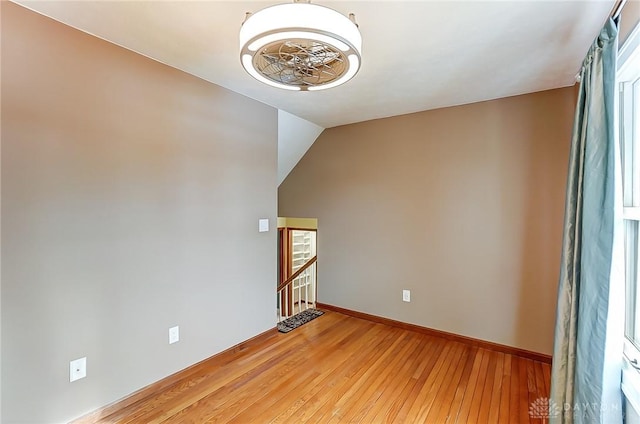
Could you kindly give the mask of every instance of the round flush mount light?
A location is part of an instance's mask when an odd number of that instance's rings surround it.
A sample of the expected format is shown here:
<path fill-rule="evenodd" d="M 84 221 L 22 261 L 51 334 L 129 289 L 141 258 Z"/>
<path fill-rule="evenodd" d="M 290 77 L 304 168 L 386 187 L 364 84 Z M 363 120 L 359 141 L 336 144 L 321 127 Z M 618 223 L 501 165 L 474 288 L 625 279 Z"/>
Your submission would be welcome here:
<path fill-rule="evenodd" d="M 353 14 L 347 17 L 332 9 L 323 6 L 315 5 L 303 0 L 298 0 L 293 3 L 272 6 L 248 15 L 240 31 L 241 62 L 245 70 L 256 79 L 268 85 L 289 90 L 306 91 L 327 89 L 343 84 L 352 78 L 360 69 L 362 39 Z"/>

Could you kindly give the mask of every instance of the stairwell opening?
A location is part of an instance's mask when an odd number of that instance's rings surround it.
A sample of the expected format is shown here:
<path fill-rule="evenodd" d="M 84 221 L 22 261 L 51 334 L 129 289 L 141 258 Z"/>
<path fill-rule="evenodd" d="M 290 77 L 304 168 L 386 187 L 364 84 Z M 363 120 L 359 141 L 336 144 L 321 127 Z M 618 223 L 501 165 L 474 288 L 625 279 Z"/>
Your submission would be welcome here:
<path fill-rule="evenodd" d="M 317 236 L 318 220 L 314 218 L 304 218 L 278 217 L 278 273 L 277 300 L 277 312 L 278 322 L 311 308 L 315 308 L 317 296 Z"/>

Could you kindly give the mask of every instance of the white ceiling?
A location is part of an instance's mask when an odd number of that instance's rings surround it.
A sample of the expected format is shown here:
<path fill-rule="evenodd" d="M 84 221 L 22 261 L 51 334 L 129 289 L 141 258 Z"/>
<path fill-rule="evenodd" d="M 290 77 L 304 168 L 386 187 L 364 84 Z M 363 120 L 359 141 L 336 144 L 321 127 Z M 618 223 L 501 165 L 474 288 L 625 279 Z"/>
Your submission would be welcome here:
<path fill-rule="evenodd" d="M 280 185 L 291 171 L 322 132 L 323 128 L 280 109 L 278 112 L 278 185 Z"/>
<path fill-rule="evenodd" d="M 273 106 L 326 128 L 366 120 L 568 86 L 574 84 L 574 77 L 589 46 L 614 6 L 615 0 L 569 1 L 344 1 L 318 0 L 313 3 L 329 6 L 345 14 L 354 12 L 363 36 L 362 68 L 355 78 L 343 86 L 320 92 L 290 92 L 266 86 L 254 80 L 243 71 L 239 59 L 238 32 L 246 11 L 254 11 L 287 0 L 241 1 L 50 1 L 17 1 L 25 6 L 72 26 L 242 94 Z"/>

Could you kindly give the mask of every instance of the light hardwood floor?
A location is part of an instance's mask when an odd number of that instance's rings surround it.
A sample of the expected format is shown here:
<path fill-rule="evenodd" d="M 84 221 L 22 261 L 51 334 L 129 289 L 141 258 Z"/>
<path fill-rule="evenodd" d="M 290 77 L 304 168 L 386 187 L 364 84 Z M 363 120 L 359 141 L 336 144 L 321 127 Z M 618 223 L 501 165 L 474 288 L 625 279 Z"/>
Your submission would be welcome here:
<path fill-rule="evenodd" d="M 326 312 L 323 316 L 287 334 L 274 333 L 220 361 L 213 360 L 210 365 L 196 367 L 189 377 L 97 421 L 104 423 L 385 423 L 517 423 L 544 422 L 529 417 L 530 403 L 549 394 L 550 365 L 539 362 L 347 316 L 334 312 Z"/>

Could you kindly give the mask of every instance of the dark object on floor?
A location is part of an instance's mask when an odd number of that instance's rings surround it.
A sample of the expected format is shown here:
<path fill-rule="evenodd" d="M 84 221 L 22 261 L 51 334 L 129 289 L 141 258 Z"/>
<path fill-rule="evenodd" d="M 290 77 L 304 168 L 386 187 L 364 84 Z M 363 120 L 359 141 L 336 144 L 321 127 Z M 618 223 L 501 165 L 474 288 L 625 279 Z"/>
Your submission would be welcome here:
<path fill-rule="evenodd" d="M 321 311 L 316 309 L 308 309 L 289 318 L 277 324 L 278 331 L 283 333 L 287 333 L 300 326 L 324 314 L 325 313 Z"/>

